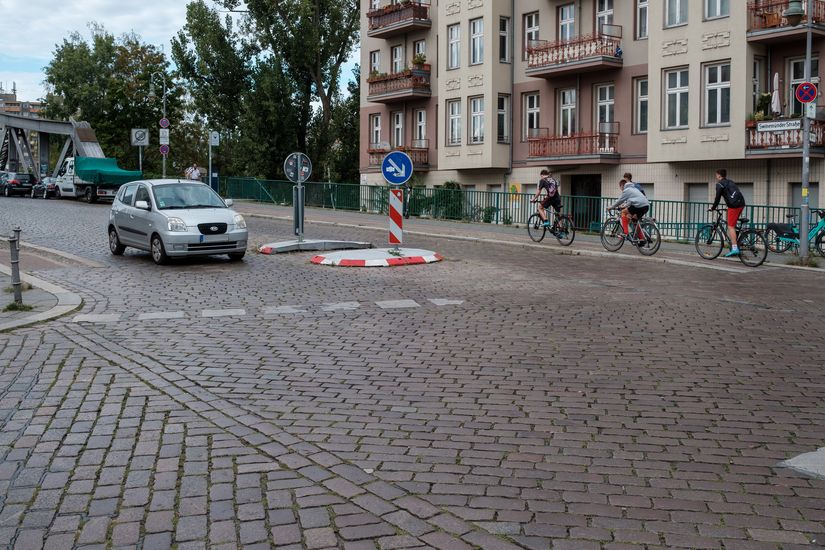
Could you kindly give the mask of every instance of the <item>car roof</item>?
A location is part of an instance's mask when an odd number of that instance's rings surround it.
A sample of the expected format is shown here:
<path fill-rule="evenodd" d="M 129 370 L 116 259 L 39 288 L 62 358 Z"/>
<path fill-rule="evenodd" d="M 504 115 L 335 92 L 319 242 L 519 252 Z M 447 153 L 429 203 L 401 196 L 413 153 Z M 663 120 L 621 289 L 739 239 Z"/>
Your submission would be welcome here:
<path fill-rule="evenodd" d="M 170 179 L 160 179 L 138 180 L 128 183 L 140 183 L 145 184 L 151 186 L 157 186 L 179 184 L 191 184 L 208 186 L 201 182 L 193 180 L 181 179 Z"/>

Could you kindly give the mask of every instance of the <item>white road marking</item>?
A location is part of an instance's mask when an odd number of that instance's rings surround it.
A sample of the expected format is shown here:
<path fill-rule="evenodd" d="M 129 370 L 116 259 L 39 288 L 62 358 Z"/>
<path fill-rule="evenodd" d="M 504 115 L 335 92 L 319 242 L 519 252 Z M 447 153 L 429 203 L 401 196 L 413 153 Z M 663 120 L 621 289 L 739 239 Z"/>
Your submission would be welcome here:
<path fill-rule="evenodd" d="M 327 311 L 350 310 L 354 310 L 360 307 L 360 303 L 356 301 L 354 302 L 326 303 L 322 307 L 322 311 Z"/>
<path fill-rule="evenodd" d="M 780 463 L 780 465 L 812 477 L 820 479 L 825 479 L 825 446 L 815 451 L 802 454 Z"/>
<path fill-rule="evenodd" d="M 441 299 L 429 299 L 429 301 L 437 306 L 460 305 L 461 305 L 465 302 L 463 300 Z"/>
<path fill-rule="evenodd" d="M 421 306 L 413 300 L 392 300 L 390 301 L 381 301 L 375 302 L 378 307 L 384 309 L 416 308 Z"/>
<path fill-rule="evenodd" d="M 152 312 L 139 314 L 137 318 L 140 321 L 153 320 L 176 319 L 180 319 L 185 317 L 185 313 L 182 311 L 170 311 L 168 312 Z"/>
<path fill-rule="evenodd" d="M 287 314 L 302 313 L 306 313 L 306 310 L 301 308 L 301 306 L 270 306 L 263 309 L 263 314 Z"/>
<path fill-rule="evenodd" d="M 216 317 L 239 316 L 244 316 L 246 313 L 245 309 L 223 309 L 221 310 L 202 310 L 201 315 L 203 317 L 207 317 L 211 318 Z"/>
<path fill-rule="evenodd" d="M 73 322 L 77 323 L 81 322 L 100 323 L 106 323 L 119 322 L 121 315 L 119 314 L 81 314 L 73 317 Z"/>

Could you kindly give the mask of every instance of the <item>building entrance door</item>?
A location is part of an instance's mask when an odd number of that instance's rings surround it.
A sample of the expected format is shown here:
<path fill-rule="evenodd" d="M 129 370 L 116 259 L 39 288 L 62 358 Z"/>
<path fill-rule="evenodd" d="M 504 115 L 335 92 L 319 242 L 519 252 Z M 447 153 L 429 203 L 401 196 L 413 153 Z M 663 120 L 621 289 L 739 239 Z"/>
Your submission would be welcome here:
<path fill-rule="evenodd" d="M 600 225 L 601 219 L 602 202 L 600 198 L 602 194 L 602 183 L 600 174 L 592 175 L 572 175 L 571 180 L 571 196 L 569 212 L 573 215 L 574 226 L 579 229 L 590 230 L 592 223 L 596 222 Z"/>

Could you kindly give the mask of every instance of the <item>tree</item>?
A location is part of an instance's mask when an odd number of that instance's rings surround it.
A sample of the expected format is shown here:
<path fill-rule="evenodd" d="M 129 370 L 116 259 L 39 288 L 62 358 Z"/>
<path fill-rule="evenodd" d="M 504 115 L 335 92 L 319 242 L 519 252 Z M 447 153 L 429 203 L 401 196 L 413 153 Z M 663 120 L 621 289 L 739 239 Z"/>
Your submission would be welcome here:
<path fill-rule="evenodd" d="M 332 120 L 330 127 L 330 133 L 334 141 L 329 159 L 329 167 L 330 179 L 337 182 L 358 183 L 360 174 L 359 170 L 360 158 L 360 137 L 359 133 L 360 123 L 360 69 L 357 65 L 353 71 L 353 79 L 348 84 L 346 97 L 339 95 L 333 106 Z"/>

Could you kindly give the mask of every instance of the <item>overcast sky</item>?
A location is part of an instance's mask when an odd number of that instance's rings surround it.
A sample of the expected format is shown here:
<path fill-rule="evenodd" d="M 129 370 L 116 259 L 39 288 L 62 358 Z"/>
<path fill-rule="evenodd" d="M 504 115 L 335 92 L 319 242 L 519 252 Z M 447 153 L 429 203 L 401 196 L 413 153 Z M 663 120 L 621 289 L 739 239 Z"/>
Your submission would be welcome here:
<path fill-rule="evenodd" d="M 61 2 L 54 0 L 0 0 L 0 83 L 8 91 L 16 81 L 19 99 L 26 101 L 36 100 L 45 96 L 43 68 L 50 62 L 56 45 L 60 43 L 74 31 L 79 31 L 84 37 L 89 38 L 88 22 L 95 21 L 103 25 L 107 31 L 117 36 L 133 31 L 140 35 L 144 42 L 164 46 L 168 57 L 170 50 L 170 41 L 184 25 L 187 0 L 144 0 L 137 2 L 126 0 L 65 0 Z M 351 72 L 345 69 L 343 86 L 351 78 Z"/>

